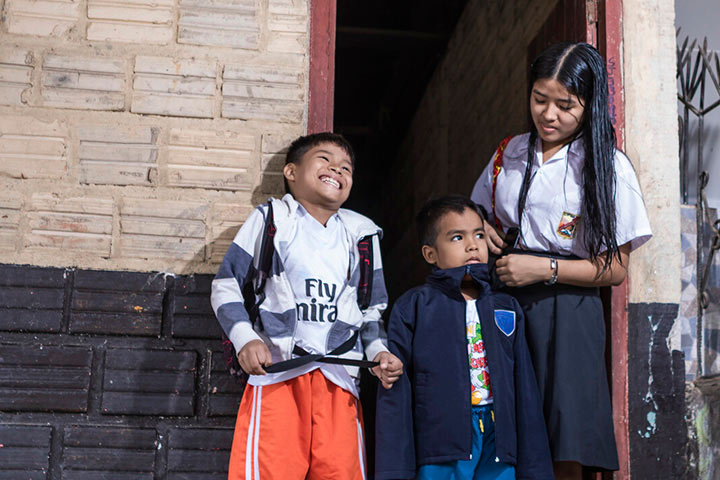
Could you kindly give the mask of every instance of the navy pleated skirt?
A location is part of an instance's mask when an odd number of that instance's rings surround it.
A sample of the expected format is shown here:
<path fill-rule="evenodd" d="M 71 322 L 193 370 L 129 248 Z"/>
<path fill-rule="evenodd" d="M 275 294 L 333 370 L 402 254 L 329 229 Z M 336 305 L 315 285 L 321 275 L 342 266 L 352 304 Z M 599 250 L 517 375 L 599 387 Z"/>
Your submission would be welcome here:
<path fill-rule="evenodd" d="M 598 288 L 587 288 L 556 284 L 551 286 L 537 284 L 519 288 L 507 288 L 506 291 L 517 298 L 526 315 L 526 336 L 540 391 L 550 443 L 553 461 L 573 461 L 597 470 L 617 470 L 619 466 L 613 428 L 609 390 L 605 362 L 605 327 L 602 304 Z"/>

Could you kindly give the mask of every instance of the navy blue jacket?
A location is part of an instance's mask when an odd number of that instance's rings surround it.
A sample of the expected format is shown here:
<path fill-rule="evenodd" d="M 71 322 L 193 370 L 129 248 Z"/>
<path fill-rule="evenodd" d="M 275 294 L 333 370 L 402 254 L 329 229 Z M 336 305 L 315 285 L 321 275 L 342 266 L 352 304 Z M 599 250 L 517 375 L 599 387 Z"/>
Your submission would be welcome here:
<path fill-rule="evenodd" d="M 399 298 L 393 307 L 388 326 L 389 349 L 402 360 L 405 372 L 390 390 L 378 389 L 376 432 L 376 480 L 415 478 L 417 469 L 421 465 L 469 459 L 472 447 L 471 418 L 471 394 L 465 312 L 467 306 L 459 287 L 464 275 L 469 272 L 482 291 L 476 302 L 487 356 L 494 403 L 496 434 L 496 454 L 500 461 L 516 466 L 516 479 L 553 480 L 551 457 L 538 389 L 524 334 L 524 318 L 518 302 L 511 296 L 490 290 L 487 264 L 475 264 L 451 269 L 433 271 L 424 285 L 411 289 Z M 497 316 L 499 310 L 508 311 Z"/>

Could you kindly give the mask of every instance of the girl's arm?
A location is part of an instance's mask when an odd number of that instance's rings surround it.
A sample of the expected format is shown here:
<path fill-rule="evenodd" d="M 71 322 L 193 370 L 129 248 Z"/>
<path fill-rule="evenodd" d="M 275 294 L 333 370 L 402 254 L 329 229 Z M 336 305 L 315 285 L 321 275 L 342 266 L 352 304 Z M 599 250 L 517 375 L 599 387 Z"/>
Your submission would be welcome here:
<path fill-rule="evenodd" d="M 576 260 L 562 259 L 557 260 L 558 266 L 558 283 L 587 287 L 618 285 L 622 283 L 626 276 L 629 262 L 630 244 L 629 242 L 619 247 L 621 261 L 614 257 L 609 267 L 601 274 L 604 261 L 603 257 Z M 512 254 L 499 258 L 496 263 L 496 271 L 500 280 L 508 286 L 517 287 L 547 281 L 552 277 L 552 271 L 549 258 L 531 255 L 517 254 Z"/>

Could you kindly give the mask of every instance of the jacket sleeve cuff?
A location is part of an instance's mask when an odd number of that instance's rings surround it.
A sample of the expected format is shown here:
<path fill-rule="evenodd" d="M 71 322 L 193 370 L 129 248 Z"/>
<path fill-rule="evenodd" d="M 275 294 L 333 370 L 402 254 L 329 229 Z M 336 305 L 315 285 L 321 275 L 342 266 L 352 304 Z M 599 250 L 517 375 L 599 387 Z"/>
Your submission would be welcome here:
<path fill-rule="evenodd" d="M 387 347 L 381 339 L 376 339 L 365 347 L 365 351 L 367 359 L 371 361 L 380 353 L 389 351 Z"/>
<path fill-rule="evenodd" d="M 237 322 L 232 328 L 228 336 L 238 354 L 246 344 L 253 340 L 262 340 L 260 336 L 256 333 L 248 322 Z"/>

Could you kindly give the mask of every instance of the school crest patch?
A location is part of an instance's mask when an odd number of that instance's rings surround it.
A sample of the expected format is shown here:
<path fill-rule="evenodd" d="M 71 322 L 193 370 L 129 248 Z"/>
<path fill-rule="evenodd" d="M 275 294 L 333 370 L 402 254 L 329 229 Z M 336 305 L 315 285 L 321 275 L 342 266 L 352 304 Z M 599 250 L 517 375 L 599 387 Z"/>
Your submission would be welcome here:
<path fill-rule="evenodd" d="M 514 333 L 516 325 L 516 315 L 514 311 L 504 310 L 494 310 L 495 322 L 497 326 L 506 336 L 510 336 Z"/>
<path fill-rule="evenodd" d="M 571 239 L 575 238 L 577 232 L 577 228 L 581 217 L 577 215 L 564 211 L 562 215 L 561 220 L 557 229 L 557 233 L 563 238 L 567 239 Z"/>

